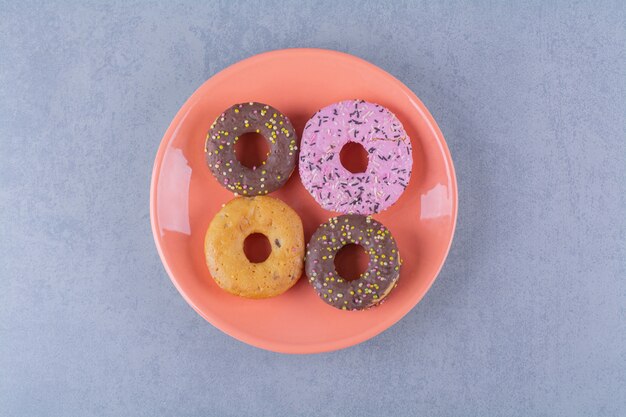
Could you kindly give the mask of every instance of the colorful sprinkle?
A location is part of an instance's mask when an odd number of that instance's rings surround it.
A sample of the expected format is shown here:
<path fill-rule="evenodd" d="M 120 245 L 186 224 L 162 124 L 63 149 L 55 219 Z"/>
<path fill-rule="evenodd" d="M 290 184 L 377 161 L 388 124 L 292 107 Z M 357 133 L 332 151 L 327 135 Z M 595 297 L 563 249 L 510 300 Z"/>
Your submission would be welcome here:
<path fill-rule="evenodd" d="M 299 169 L 302 181 L 309 192 L 324 209 L 345 213 L 370 214 L 380 212 L 395 203 L 408 184 L 411 175 L 412 163 L 412 152 L 411 143 L 400 121 L 387 109 L 379 105 L 361 100 L 350 100 L 333 104 L 317 112 L 306 124 L 302 138 Z M 347 142 L 356 142 L 363 146 L 368 153 L 368 167 L 365 173 L 352 173 L 343 167 L 338 154 Z"/>
<path fill-rule="evenodd" d="M 345 215 L 329 219 L 325 224 L 321 225 L 313 235 L 307 247 L 305 263 L 306 272 L 311 284 L 325 301 L 334 307 L 351 310 L 368 308 L 380 302 L 395 284 L 399 277 L 399 265 L 398 256 L 390 255 L 398 252 L 394 239 L 385 227 L 375 220 L 359 215 Z M 335 254 L 348 243 L 361 244 L 370 256 L 370 266 L 357 280 L 347 281 L 340 276 L 335 269 L 334 262 Z"/>

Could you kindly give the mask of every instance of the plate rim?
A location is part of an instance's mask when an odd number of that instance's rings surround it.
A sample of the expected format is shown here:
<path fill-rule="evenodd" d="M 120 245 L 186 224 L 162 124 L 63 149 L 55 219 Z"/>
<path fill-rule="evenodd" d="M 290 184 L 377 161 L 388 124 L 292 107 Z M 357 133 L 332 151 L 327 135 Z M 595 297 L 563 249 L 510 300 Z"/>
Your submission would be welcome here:
<path fill-rule="evenodd" d="M 322 48 L 287 48 L 262 52 L 236 62 L 220 70 L 205 80 L 185 101 L 173 118 L 160 141 L 153 165 L 150 186 L 150 221 L 152 233 L 160 260 L 174 286 L 186 302 L 204 319 L 222 332 L 243 343 L 262 349 L 279 353 L 296 354 L 308 354 L 335 351 L 354 346 L 375 337 L 393 326 L 408 314 L 424 298 L 438 277 L 448 257 L 455 235 L 458 212 L 458 185 L 453 161 L 444 136 L 434 118 L 416 94 L 397 78 L 388 72 L 364 59 L 348 53 Z M 214 82 L 225 74 L 241 66 L 263 58 L 281 55 L 303 54 L 329 55 L 354 61 L 388 78 L 400 88 L 413 102 L 432 131 L 445 158 L 445 164 L 450 176 L 452 201 L 452 225 L 450 238 L 443 257 L 432 279 L 423 293 L 401 308 L 387 320 L 363 332 L 356 335 L 330 341 L 305 344 L 278 342 L 258 337 L 230 326 L 223 325 L 219 317 L 207 314 L 196 305 L 181 288 L 173 274 L 163 251 L 156 216 L 157 179 L 167 149 L 173 137 L 173 133 L 189 111 L 198 100 L 202 89 L 210 81 Z"/>

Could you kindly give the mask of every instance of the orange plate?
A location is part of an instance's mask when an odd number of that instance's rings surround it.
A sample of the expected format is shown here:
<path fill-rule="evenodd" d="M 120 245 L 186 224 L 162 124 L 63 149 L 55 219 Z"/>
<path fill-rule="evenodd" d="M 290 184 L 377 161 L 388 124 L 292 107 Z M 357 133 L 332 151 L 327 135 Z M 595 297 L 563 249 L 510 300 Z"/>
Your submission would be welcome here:
<path fill-rule="evenodd" d="M 191 306 L 210 323 L 239 340 L 264 349 L 288 353 L 311 353 L 341 349 L 369 339 L 393 325 L 416 305 L 432 285 L 448 253 L 454 232 L 457 210 L 457 188 L 453 165 L 446 143 L 436 123 L 424 105 L 404 84 L 378 67 L 348 54 L 318 49 L 290 49 L 264 53 L 244 60 L 220 72 L 204 83 L 187 101 L 174 118 L 160 144 L 153 169 L 150 200 L 152 230 L 161 259 L 175 286 Z M 206 134 L 215 118 L 225 109 L 235 103 L 253 101 L 267 103 L 279 109 L 289 117 L 299 135 L 308 119 L 319 109 L 333 102 L 356 98 L 381 104 L 396 114 L 412 140 L 414 167 L 409 186 L 396 204 L 383 213 L 374 216 L 391 230 L 398 244 L 404 261 L 398 286 L 380 306 L 364 311 L 345 312 L 329 306 L 320 300 L 305 278 L 284 294 L 271 299 L 253 300 L 236 297 L 221 290 L 211 278 L 204 260 L 203 243 L 207 227 L 222 204 L 233 198 L 233 194 L 219 185 L 206 166 L 203 148 Z M 322 210 L 301 184 L 296 168 L 287 185 L 270 195 L 288 203 L 301 216 L 307 241 L 318 226 L 337 213 Z"/>

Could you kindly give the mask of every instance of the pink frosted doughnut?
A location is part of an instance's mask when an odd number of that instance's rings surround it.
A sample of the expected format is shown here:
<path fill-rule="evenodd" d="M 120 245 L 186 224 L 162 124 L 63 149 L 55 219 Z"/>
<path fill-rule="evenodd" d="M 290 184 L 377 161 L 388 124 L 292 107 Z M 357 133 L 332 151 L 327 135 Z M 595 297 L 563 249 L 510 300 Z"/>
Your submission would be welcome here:
<path fill-rule="evenodd" d="M 302 182 L 307 190 L 324 209 L 341 213 L 374 214 L 384 210 L 396 202 L 408 184 L 413 163 L 411 142 L 401 123 L 392 112 L 380 105 L 360 100 L 349 100 L 336 103 L 319 110 L 307 123 L 302 136 L 299 169 Z M 339 153 L 344 145 L 349 142 L 355 142 L 363 146 L 368 153 L 368 166 L 364 173 L 353 173 L 344 168 L 340 161 Z"/>

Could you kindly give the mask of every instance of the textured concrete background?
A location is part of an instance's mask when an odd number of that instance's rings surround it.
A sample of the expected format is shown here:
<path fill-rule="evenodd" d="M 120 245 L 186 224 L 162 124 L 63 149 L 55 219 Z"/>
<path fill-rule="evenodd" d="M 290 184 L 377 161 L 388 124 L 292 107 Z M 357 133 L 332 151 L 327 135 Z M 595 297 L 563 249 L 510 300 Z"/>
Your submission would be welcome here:
<path fill-rule="evenodd" d="M 428 415 L 435 416 L 626 416 L 626 7 L 622 1 L 605 3 L 533 2 L 529 5 L 502 5 L 497 2 L 360 2 L 316 1 L 309 4 L 231 1 L 200 6 L 189 3 L 34 4 L 0 3 L 0 416 L 334 416 Z M 340 352 L 308 356 L 285 356 L 255 349 L 226 336 L 201 319 L 176 292 L 159 261 L 150 231 L 148 207 L 150 173 L 158 142 L 180 105 L 205 79 L 238 60 L 263 51 L 296 46 L 338 49 L 365 58 L 394 74 L 416 92 L 437 119 L 453 154 L 459 182 L 460 213 L 454 246 L 438 280 L 422 302 L 397 325 L 373 340 Z"/>

